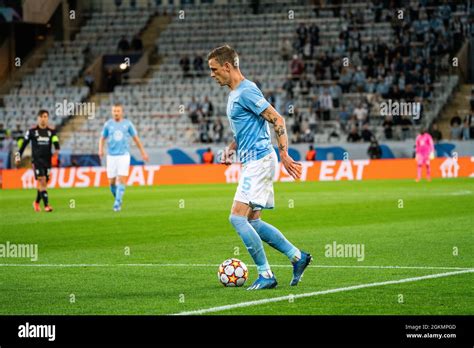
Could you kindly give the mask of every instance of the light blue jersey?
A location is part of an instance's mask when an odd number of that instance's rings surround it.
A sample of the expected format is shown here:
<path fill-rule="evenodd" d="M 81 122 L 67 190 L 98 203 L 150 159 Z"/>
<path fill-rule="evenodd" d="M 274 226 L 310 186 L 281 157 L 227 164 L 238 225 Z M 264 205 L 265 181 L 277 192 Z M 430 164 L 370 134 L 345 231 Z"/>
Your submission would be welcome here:
<path fill-rule="evenodd" d="M 136 136 L 137 132 L 131 121 L 124 119 L 122 121 L 118 122 L 112 119 L 106 122 L 102 131 L 102 136 L 107 139 L 108 155 L 115 156 L 124 155 L 129 154 L 129 142 L 130 138 Z"/>
<path fill-rule="evenodd" d="M 227 109 L 227 114 L 234 137 L 237 144 L 238 154 L 242 163 L 246 163 L 250 160 L 257 160 L 269 154 L 273 149 L 271 142 L 269 126 L 266 120 L 260 114 L 271 105 L 264 97 L 262 93 L 256 84 L 244 78 L 235 90 L 231 91 L 228 98 Z"/>

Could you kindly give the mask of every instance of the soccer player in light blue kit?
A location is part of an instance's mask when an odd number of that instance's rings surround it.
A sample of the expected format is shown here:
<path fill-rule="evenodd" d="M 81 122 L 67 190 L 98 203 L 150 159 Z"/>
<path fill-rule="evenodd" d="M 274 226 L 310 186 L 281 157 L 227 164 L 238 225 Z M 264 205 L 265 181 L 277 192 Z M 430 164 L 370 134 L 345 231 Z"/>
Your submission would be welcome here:
<path fill-rule="evenodd" d="M 280 158 L 288 173 L 295 179 L 300 178 L 302 169 L 301 164 L 293 160 L 288 154 L 288 141 L 285 123 L 284 119 L 267 101 L 257 86 L 242 75 L 239 68 L 239 58 L 235 50 L 228 45 L 224 45 L 211 51 L 208 56 L 208 62 L 211 72 L 211 76 L 222 86 L 228 86 L 231 91 L 228 98 L 227 107 L 227 114 L 234 137 L 234 141 L 227 147 L 222 159 L 223 163 L 230 164 L 232 154 L 236 149 L 242 164 L 242 170 L 229 219 L 231 223 L 240 236 L 256 265 L 259 275 L 257 279 L 247 290 L 271 289 L 277 286 L 277 281 L 271 270 L 264 251 L 262 240 L 280 252 L 286 255 L 293 264 L 293 278 L 290 285 L 294 286 L 298 284 L 304 271 L 312 260 L 312 256 L 291 244 L 277 228 L 261 220 L 261 210 L 274 208 L 273 180 L 278 163 L 278 159 L 271 143 L 269 125 L 273 125 L 278 143 Z"/>
<path fill-rule="evenodd" d="M 144 149 L 138 136 L 136 130 L 131 121 L 123 118 L 123 106 L 120 104 L 113 104 L 112 109 L 113 119 L 106 121 L 103 128 L 99 143 L 99 156 L 102 158 L 104 154 L 104 146 L 106 139 L 108 152 L 107 159 L 107 176 L 109 180 L 110 189 L 115 199 L 113 207 L 113 211 L 120 211 L 122 206 L 124 192 L 125 192 L 126 181 L 129 174 L 130 159 L 129 146 L 129 139 L 132 138 L 139 149 L 142 157 L 144 161 L 149 161 L 148 156 Z"/>

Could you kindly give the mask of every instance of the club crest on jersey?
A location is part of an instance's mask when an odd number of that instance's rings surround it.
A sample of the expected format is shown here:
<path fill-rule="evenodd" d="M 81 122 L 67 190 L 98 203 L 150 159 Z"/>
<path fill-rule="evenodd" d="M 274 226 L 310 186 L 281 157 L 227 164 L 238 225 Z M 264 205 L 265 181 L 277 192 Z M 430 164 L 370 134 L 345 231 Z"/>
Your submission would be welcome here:
<path fill-rule="evenodd" d="M 113 137 L 115 141 L 119 141 L 123 139 L 123 134 L 121 130 L 116 130 L 115 132 L 114 130 Z"/>

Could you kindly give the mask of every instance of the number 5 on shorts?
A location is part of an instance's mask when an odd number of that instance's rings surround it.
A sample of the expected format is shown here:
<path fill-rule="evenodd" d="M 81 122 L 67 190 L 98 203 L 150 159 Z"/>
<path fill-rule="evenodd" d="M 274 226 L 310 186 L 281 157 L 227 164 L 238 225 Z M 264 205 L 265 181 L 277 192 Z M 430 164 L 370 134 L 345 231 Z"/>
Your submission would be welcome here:
<path fill-rule="evenodd" d="M 244 191 L 249 191 L 251 187 L 251 178 L 249 177 L 245 177 L 243 182 L 242 189 Z"/>

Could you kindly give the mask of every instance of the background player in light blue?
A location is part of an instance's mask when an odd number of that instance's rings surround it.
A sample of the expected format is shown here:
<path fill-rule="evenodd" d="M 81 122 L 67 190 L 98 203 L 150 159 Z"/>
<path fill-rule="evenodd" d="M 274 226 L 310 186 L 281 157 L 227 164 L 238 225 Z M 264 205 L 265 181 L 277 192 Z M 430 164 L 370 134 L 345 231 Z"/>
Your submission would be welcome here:
<path fill-rule="evenodd" d="M 148 156 L 142 145 L 135 128 L 131 122 L 123 117 L 123 107 L 120 103 L 112 106 L 113 118 L 105 122 L 99 142 L 99 156 L 102 158 L 104 154 L 104 144 L 107 139 L 107 178 L 108 176 L 111 191 L 115 199 L 113 209 L 117 211 L 121 210 L 126 181 L 129 173 L 130 160 L 129 145 L 130 138 L 132 138 L 140 151 L 142 157 L 144 161 L 149 161 Z"/>
<path fill-rule="evenodd" d="M 239 58 L 235 50 L 228 45 L 224 45 L 211 51 L 208 56 L 208 62 L 211 72 L 211 76 L 222 86 L 228 86 L 231 91 L 228 98 L 227 109 L 227 114 L 234 137 L 234 141 L 227 147 L 222 159 L 223 163 L 231 164 L 231 152 L 237 149 L 237 153 L 242 163 L 242 172 L 229 219 L 231 223 L 240 236 L 256 265 L 259 274 L 258 278 L 248 289 L 253 290 L 274 288 L 278 284 L 268 263 L 263 246 L 262 240 L 288 257 L 293 265 L 293 278 L 290 285 L 297 285 L 304 271 L 312 259 L 311 255 L 297 248 L 287 240 L 277 228 L 261 220 L 261 210 L 274 208 L 273 180 L 278 163 L 276 154 L 271 143 L 269 125 L 272 124 L 276 134 L 281 162 L 292 177 L 296 179 L 300 178 L 302 169 L 301 164 L 293 160 L 288 153 L 288 141 L 285 123 L 284 119 L 266 100 L 257 86 L 242 75 L 239 68 Z"/>

